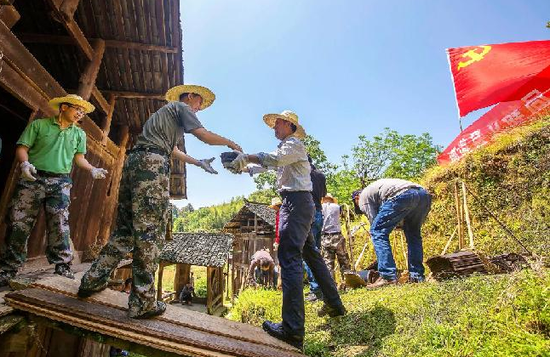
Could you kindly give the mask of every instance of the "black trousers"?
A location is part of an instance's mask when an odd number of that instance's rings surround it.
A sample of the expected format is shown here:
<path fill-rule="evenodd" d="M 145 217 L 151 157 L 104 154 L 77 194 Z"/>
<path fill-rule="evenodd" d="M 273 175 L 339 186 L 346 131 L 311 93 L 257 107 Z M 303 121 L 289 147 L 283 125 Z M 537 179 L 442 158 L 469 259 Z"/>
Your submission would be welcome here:
<path fill-rule="evenodd" d="M 278 250 L 278 257 L 281 268 L 281 275 L 283 295 L 282 318 L 283 327 L 288 334 L 304 336 L 305 332 L 304 326 L 305 320 L 303 289 L 303 269 L 302 260 L 304 260 L 310 268 L 323 294 L 325 303 L 335 308 L 342 305 L 335 283 L 319 252 L 315 247 L 314 239 L 311 233 L 311 227 L 314 217 L 315 208 L 311 192 L 285 192 L 281 194 L 283 201 L 280 211 L 279 231 L 280 237 L 280 244 Z"/>

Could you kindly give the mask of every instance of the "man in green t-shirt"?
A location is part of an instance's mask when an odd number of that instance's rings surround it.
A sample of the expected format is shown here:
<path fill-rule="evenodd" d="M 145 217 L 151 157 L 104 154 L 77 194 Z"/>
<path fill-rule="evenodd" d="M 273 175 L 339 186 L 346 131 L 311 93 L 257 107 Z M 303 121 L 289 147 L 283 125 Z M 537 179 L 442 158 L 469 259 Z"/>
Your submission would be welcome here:
<path fill-rule="evenodd" d="M 90 172 L 93 179 L 103 179 L 107 173 L 105 169 L 93 167 L 84 156 L 86 152 L 86 133 L 76 124 L 82 117 L 95 109 L 93 105 L 76 95 L 69 95 L 52 99 L 48 104 L 59 113 L 54 117 L 34 120 L 23 132 L 17 143 L 16 158 L 20 162 L 21 176 L 10 204 L 4 252 L 0 260 L 0 286 L 6 286 L 26 259 L 27 251 L 27 242 L 41 207 L 45 207 L 47 236 L 48 242 L 45 254 L 50 264 L 55 264 L 55 273 L 70 278 L 75 278 L 70 267 L 73 256 L 70 246 L 70 233 L 68 217 L 72 182 L 70 175 L 73 161 L 81 168 Z"/>
<path fill-rule="evenodd" d="M 163 245 L 169 213 L 170 156 L 174 157 L 184 162 L 193 164 L 212 174 L 218 173 L 209 165 L 213 159 L 197 160 L 179 150 L 176 145 L 183 137 L 184 133 L 189 133 L 210 145 L 222 145 L 242 152 L 241 147 L 232 141 L 205 129 L 195 114 L 211 105 L 215 99 L 215 95 L 205 87 L 193 85 L 180 85 L 169 90 L 165 96 L 169 102 L 148 118 L 132 150 L 130 150 L 125 162 L 119 192 L 119 199 L 116 227 L 107 243 L 82 279 L 78 293 L 79 297 L 85 298 L 106 288 L 108 279 L 120 261 L 126 257 L 128 253 L 133 252 L 132 274 L 133 279 L 131 292 L 129 298 L 129 316 L 133 318 L 149 318 L 163 313 L 167 306 L 161 301 L 156 301 L 155 286 L 155 272 L 158 266 L 158 258 Z"/>

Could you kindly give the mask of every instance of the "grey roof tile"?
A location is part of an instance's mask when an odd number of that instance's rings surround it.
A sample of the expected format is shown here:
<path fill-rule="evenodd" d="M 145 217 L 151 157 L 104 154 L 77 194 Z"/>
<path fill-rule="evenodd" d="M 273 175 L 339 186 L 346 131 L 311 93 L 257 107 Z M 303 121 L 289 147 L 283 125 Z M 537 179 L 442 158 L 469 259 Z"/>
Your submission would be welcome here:
<path fill-rule="evenodd" d="M 160 260 L 175 263 L 181 263 L 200 266 L 222 267 L 227 262 L 227 255 L 231 248 L 233 240 L 233 235 L 220 233 L 173 233 L 173 241 L 167 241 L 160 255 Z"/>

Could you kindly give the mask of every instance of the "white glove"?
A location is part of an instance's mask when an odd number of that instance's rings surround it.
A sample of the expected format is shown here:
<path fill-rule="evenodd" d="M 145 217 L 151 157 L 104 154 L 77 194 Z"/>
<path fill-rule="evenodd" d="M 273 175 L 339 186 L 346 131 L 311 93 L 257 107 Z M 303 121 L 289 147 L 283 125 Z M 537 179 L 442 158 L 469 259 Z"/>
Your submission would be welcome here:
<path fill-rule="evenodd" d="M 213 157 L 209 159 L 206 159 L 198 160 L 199 164 L 198 166 L 207 172 L 211 174 L 218 174 L 218 172 L 214 169 L 212 168 L 211 163 L 216 159 Z"/>
<path fill-rule="evenodd" d="M 255 175 L 256 174 L 262 173 L 267 171 L 267 169 L 263 167 L 256 164 L 249 164 L 243 168 L 242 172 L 248 172 L 251 177 Z"/>
<path fill-rule="evenodd" d="M 93 178 L 94 179 L 105 179 L 108 172 L 108 171 L 102 168 L 98 168 L 94 167 L 90 171 Z"/>
<path fill-rule="evenodd" d="M 234 170 L 238 172 L 242 172 L 243 170 L 249 162 L 246 154 L 242 153 L 238 153 L 240 154 L 230 163 L 230 165 Z"/>
<path fill-rule="evenodd" d="M 36 168 L 32 164 L 27 161 L 25 161 L 20 164 L 21 172 L 21 177 L 26 180 L 31 181 L 36 181 L 36 178 L 31 174 L 36 174 L 37 172 Z"/>

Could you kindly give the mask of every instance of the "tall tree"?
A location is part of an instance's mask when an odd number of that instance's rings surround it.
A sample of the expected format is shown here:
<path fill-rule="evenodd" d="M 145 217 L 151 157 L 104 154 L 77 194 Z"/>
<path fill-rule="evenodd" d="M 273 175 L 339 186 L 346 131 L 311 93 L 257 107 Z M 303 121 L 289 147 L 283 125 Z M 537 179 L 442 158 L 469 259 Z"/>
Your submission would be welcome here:
<path fill-rule="evenodd" d="M 433 144 L 432 138 L 428 133 L 424 133 L 419 136 L 410 134 L 402 135 L 395 131 L 385 127 L 383 132 L 369 140 L 363 135 L 359 135 L 359 143 L 352 147 L 352 159 L 353 163 L 352 168 L 356 173 L 363 186 L 367 185 L 371 181 L 384 177 L 388 177 L 408 179 L 414 179 L 420 177 L 423 172 L 429 167 L 436 164 L 436 156 L 441 151 L 441 147 Z"/>

